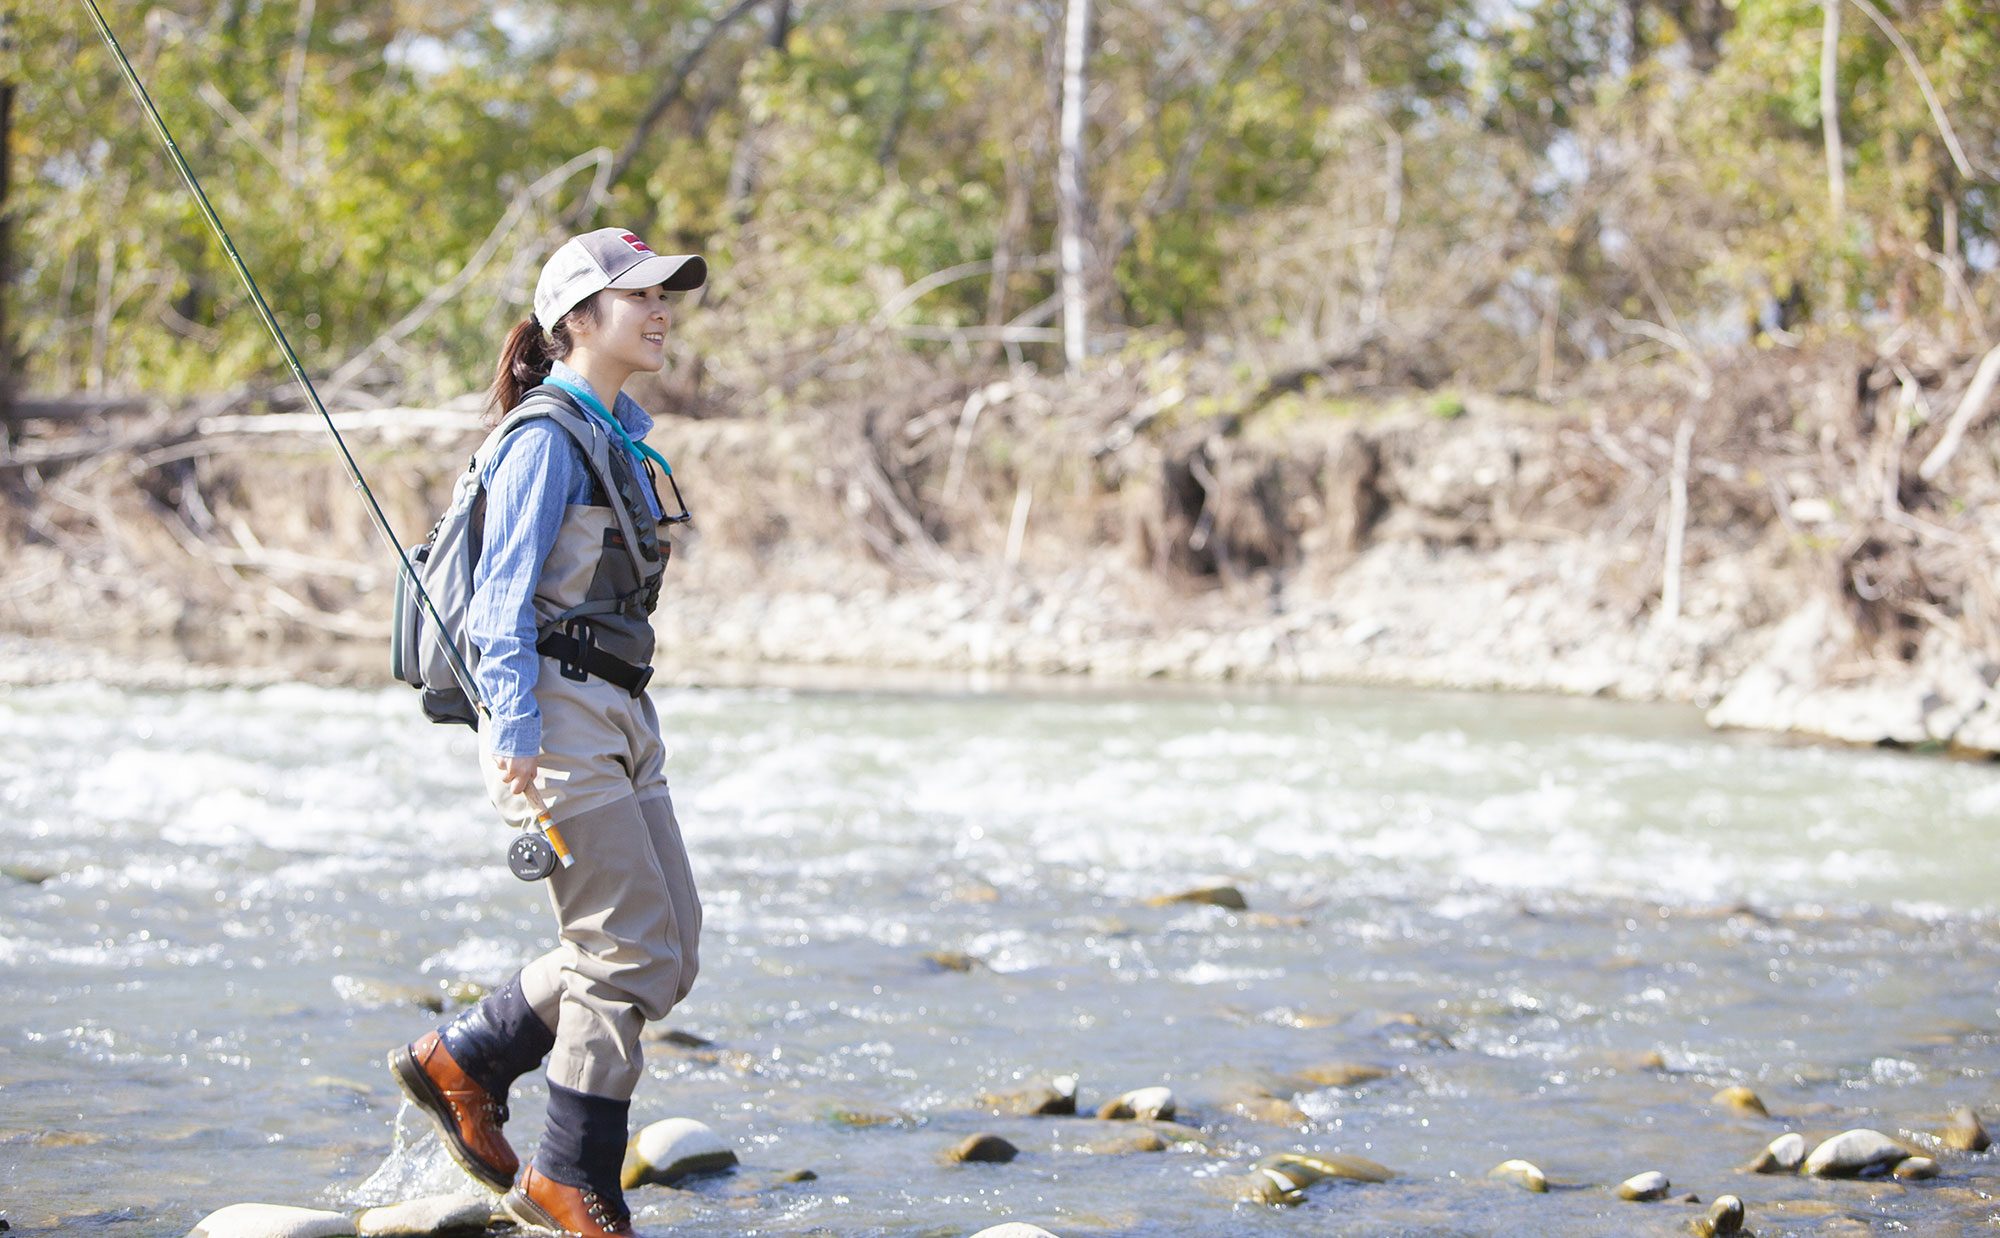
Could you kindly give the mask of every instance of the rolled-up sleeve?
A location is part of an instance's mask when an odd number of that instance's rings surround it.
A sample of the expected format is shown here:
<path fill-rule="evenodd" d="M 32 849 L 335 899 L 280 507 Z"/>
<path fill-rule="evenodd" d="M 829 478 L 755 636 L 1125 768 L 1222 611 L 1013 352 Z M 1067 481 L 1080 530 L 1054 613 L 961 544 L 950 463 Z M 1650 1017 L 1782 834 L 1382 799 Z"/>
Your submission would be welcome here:
<path fill-rule="evenodd" d="M 491 715 L 492 753 L 501 756 L 534 756 L 541 751 L 541 717 L 533 695 L 540 669 L 534 597 L 542 567 L 555 543 L 567 505 L 589 501 L 588 472 L 573 441 L 561 427 L 540 419 L 520 426 L 506 437 L 488 467 L 482 548 L 474 570 L 466 633 L 480 654 L 475 676 Z"/>

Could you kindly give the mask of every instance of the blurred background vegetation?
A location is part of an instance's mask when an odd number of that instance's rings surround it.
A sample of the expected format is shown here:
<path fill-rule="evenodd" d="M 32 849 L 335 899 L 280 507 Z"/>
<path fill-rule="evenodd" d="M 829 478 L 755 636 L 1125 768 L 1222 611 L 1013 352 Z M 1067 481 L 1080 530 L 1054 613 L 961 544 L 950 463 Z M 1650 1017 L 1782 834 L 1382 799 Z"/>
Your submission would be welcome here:
<path fill-rule="evenodd" d="M 1082 237 L 1092 353 L 1197 349 L 1258 384 L 1359 367 L 1377 384 L 1556 397 L 1585 375 L 1660 360 L 1701 378 L 1710 355 L 1757 346 L 1917 332 L 1959 351 L 1989 342 L 1995 323 L 2000 145 L 2000 5 L 1966 0 L 1096 0 L 1086 68 Z M 466 0 L 118 0 L 103 6 L 312 371 L 346 403 L 438 401 L 482 385 L 501 333 L 524 312 L 538 263 L 565 231 L 617 222 L 664 250 L 702 250 L 716 272 L 676 345 L 706 379 L 753 402 L 899 354 L 1062 366 L 1057 184 L 1066 7 L 1055 0 L 1000 5 L 769 0 L 570 0 L 534 6 Z M 26 390 L 39 393 L 209 392 L 283 378 L 271 346 L 77 4 L 18 5 L 11 17 L 13 330 Z"/>

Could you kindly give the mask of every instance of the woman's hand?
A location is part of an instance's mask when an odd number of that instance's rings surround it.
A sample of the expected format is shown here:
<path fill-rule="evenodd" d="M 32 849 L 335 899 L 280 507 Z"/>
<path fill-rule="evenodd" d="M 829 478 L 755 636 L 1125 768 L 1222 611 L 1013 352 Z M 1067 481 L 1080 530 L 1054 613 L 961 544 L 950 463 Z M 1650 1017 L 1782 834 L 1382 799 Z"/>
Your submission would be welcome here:
<path fill-rule="evenodd" d="M 539 756 L 521 756 L 509 757 L 496 755 L 494 759 L 504 784 L 516 795 L 526 795 L 535 782 L 539 767 Z"/>

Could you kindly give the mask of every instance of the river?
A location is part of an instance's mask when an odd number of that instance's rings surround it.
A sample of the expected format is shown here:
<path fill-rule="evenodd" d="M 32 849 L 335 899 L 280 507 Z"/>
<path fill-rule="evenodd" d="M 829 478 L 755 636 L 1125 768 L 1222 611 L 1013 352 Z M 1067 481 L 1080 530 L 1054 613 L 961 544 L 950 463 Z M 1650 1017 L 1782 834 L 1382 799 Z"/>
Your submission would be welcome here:
<path fill-rule="evenodd" d="M 1643 1169 L 1664 1171 L 1679 1193 L 1742 1195 L 1757 1233 L 1958 1232 L 2000 1223 L 1994 1155 L 1938 1151 L 1944 1177 L 1925 1184 L 1824 1182 L 1736 1171 L 1776 1134 L 1874 1127 L 1922 1148 L 1957 1105 L 1999 1112 L 2000 766 L 1710 734 L 1690 711 L 1573 700 L 1344 690 L 1104 690 L 1033 684 L 1000 690 L 734 686 L 660 691 L 678 808 L 707 908 L 702 980 L 669 1024 L 714 1046 L 651 1045 L 634 1121 L 695 1116 L 730 1140 L 745 1168 L 690 1189 L 634 1191 L 642 1233 L 955 1236 L 1011 1217 L 1067 1235 L 1683 1233 L 1696 1205 L 1623 1203 L 1607 1189 Z M 551 935 L 544 895 L 503 868 L 506 834 L 482 799 L 469 732 L 424 724 L 408 691 L 287 686 L 169 693 L 56 683 L 0 696 L 0 1211 L 18 1232 L 180 1235 L 210 1210 L 245 1199 L 337 1208 L 460 1183 L 401 1103 L 382 1057 L 437 1019 L 421 1006 L 505 977 Z M 1125 1128 L 1087 1118 L 993 1117 L 974 1098 L 1071 1072 L 1087 1108 L 1127 1088 L 1168 1084 L 1202 1140 L 1147 1154 L 1102 1148 Z M 1331 1184 L 1290 1210 L 1240 1200 L 1256 1158 L 1289 1149 L 1362 1155 L 1396 1171 L 1387 1184 Z M 1010 1165 L 943 1165 L 942 1150 L 980 1130 L 1020 1146 Z M 1508 1157 L 1529 1158 L 1567 1189 L 1536 1196 L 1485 1178 Z M 1214 882 L 1239 887 L 1249 911 L 1148 900 Z M 542 1088 L 524 1080 L 511 1130 L 532 1146 Z M 1710 1097 L 1735 1083 L 1755 1089 L 1774 1117 L 1744 1116 Z M 1382 1076 L 1320 1087 L 1306 1076 L 1358 1064 Z M 970 955 L 970 971 L 938 966 L 928 952 Z"/>

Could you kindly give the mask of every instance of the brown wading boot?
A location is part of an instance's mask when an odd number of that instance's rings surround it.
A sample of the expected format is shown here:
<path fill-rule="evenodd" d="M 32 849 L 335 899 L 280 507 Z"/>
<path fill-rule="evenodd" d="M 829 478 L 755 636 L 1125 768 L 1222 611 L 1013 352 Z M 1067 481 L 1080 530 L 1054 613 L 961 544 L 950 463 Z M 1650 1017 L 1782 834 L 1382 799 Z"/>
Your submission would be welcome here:
<path fill-rule="evenodd" d="M 633 1235 L 630 1217 L 621 1200 L 609 1198 L 588 1187 L 576 1187 L 557 1182 L 543 1175 L 531 1164 L 522 1173 L 519 1180 L 503 1199 L 503 1208 L 508 1215 L 523 1225 L 589 1238 Z"/>
<path fill-rule="evenodd" d="M 438 1126 L 446 1150 L 465 1171 L 496 1192 L 506 1191 L 513 1184 L 520 1162 L 501 1131 L 509 1115 L 504 1099 L 498 1099 L 467 1075 L 456 1062 L 437 1031 L 429 1032 L 411 1045 L 392 1051 L 388 1060 L 402 1092 Z"/>

